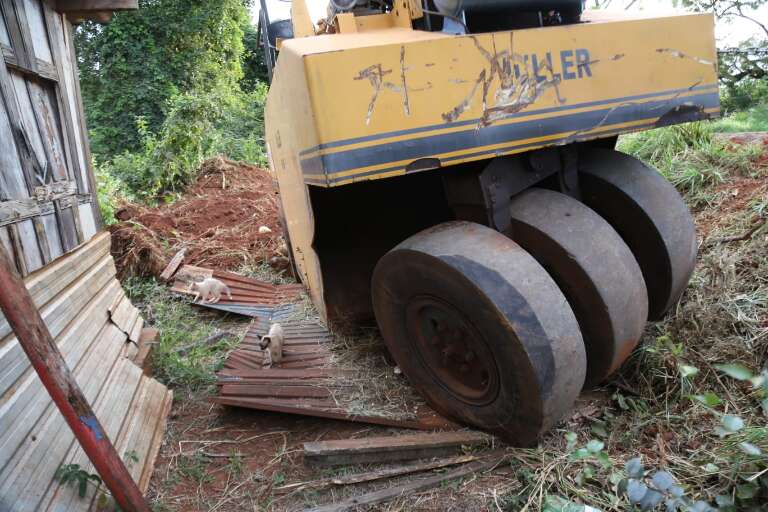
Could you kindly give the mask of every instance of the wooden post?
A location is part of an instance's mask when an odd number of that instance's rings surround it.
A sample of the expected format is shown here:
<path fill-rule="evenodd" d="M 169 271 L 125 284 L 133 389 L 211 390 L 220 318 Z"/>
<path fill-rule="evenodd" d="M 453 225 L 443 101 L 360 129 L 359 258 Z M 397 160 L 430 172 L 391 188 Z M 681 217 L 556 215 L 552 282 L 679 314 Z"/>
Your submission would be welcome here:
<path fill-rule="evenodd" d="M 13 270 L 12 264 L 4 248 L 0 247 L 0 307 L 37 374 L 105 484 L 122 510 L 126 512 L 150 512 L 150 509 L 114 447 L 107 436 L 65 362 L 22 280 Z"/>

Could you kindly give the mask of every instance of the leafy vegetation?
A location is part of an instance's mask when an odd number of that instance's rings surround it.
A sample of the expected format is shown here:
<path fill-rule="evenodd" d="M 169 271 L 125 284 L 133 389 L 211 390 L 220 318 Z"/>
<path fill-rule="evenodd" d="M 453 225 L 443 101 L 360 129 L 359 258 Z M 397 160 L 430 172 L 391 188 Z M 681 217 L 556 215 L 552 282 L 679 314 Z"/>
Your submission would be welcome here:
<path fill-rule="evenodd" d="M 201 163 L 211 156 L 222 154 L 234 159 L 263 164 L 265 160 L 263 145 L 263 104 L 266 94 L 266 87 L 260 86 L 249 93 L 225 94 L 217 92 L 189 93 L 181 94 L 170 100 L 168 114 L 157 133 L 151 133 L 143 119 L 138 119 L 137 126 L 144 139 L 141 150 L 119 154 L 100 171 L 106 175 L 119 178 L 131 195 L 138 199 L 149 200 L 168 193 L 178 192 L 193 180 Z"/>
<path fill-rule="evenodd" d="M 76 36 L 84 101 L 93 152 L 99 164 L 98 177 L 103 184 L 101 196 L 106 221 L 111 221 L 115 202 L 121 195 L 140 200 L 154 200 L 179 190 L 194 178 L 195 172 L 204 159 L 220 154 L 230 158 L 263 165 L 265 161 L 263 142 L 263 107 L 267 89 L 262 80 L 265 73 L 257 44 L 257 34 L 248 17 L 249 0 L 196 1 L 168 0 L 142 0 L 138 11 L 118 13 L 107 26 L 87 22 L 78 28 Z"/>
<path fill-rule="evenodd" d="M 713 129 L 717 132 L 725 133 L 742 132 L 753 132 L 768 131 L 768 82 L 765 83 L 766 95 L 764 102 L 746 109 L 737 111 L 713 123 Z"/>
<path fill-rule="evenodd" d="M 175 296 L 162 284 L 152 279 L 129 278 L 123 285 L 132 302 L 139 307 L 145 320 L 159 330 L 159 343 L 152 350 L 152 366 L 155 378 L 173 388 L 181 389 L 187 393 L 205 392 L 215 381 L 215 372 L 221 368 L 227 352 L 232 346 L 235 340 L 228 338 L 212 345 L 192 346 L 210 337 L 225 320 L 215 314 L 208 317 L 198 312 L 187 302 Z M 181 352 L 179 348 L 191 346 L 190 350 Z"/>
<path fill-rule="evenodd" d="M 683 192 L 690 193 L 697 203 L 702 197 L 697 195 L 703 192 L 706 187 L 722 183 L 728 174 L 750 174 L 755 172 L 752 163 L 763 149 L 749 145 L 732 147 L 723 139 L 715 136 L 718 125 L 705 122 L 697 122 L 658 129 L 622 136 L 618 148 L 654 166 L 668 179 Z"/>
<path fill-rule="evenodd" d="M 97 474 L 89 473 L 82 469 L 79 464 L 65 464 L 58 468 L 55 474 L 55 478 L 63 485 L 70 485 L 76 487 L 80 498 L 84 498 L 87 492 L 89 483 L 97 487 L 103 482 Z"/>

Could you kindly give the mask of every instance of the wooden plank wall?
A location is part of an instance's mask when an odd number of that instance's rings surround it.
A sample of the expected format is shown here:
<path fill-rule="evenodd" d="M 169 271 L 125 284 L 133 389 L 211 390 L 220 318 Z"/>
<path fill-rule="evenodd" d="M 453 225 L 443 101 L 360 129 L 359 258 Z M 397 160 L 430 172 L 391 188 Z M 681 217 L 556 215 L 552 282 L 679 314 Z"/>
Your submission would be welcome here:
<path fill-rule="evenodd" d="M 71 24 L 66 16 L 56 11 L 52 0 L 0 0 L 0 149 L 0 241 L 11 251 L 18 271 L 25 276 L 45 266 L 91 239 L 101 227 L 101 219 L 94 193 L 95 185 L 80 94 Z"/>
<path fill-rule="evenodd" d="M 171 405 L 172 393 L 155 380 L 148 377 L 130 360 L 137 347 L 129 340 L 142 330 L 143 320 L 116 280 L 114 263 L 109 253 L 109 235 L 101 232 L 86 244 L 26 278 L 25 282 L 59 347 L 110 438 L 128 464 L 131 474 L 145 492 L 163 436 L 166 418 Z M 91 485 L 85 498 L 80 498 L 75 488 L 58 484 L 53 475 L 62 464 L 78 464 L 89 473 L 94 470 L 33 370 L 4 318 L 0 314 L 0 433 L 0 511 L 78 511 L 95 510 L 100 506 L 99 492 Z"/>

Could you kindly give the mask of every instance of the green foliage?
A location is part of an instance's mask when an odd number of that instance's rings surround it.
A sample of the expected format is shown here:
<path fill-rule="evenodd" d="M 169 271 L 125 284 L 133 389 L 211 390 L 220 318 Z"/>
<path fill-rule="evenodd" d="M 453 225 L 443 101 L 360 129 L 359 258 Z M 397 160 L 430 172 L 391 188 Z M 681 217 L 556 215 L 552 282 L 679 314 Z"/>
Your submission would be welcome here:
<path fill-rule="evenodd" d="M 115 212 L 120 198 L 126 195 L 124 185 L 120 180 L 115 177 L 107 167 L 94 162 L 94 170 L 97 188 L 97 196 L 103 220 L 106 225 L 110 225 L 116 223 Z"/>
<path fill-rule="evenodd" d="M 90 482 L 97 486 L 101 484 L 102 480 L 97 474 L 89 473 L 82 469 L 79 464 L 66 464 L 59 467 L 55 474 L 55 478 L 63 485 L 75 486 L 77 488 L 79 497 L 84 498 L 87 492 L 87 487 Z"/>
<path fill-rule="evenodd" d="M 117 13 L 111 23 L 105 26 L 89 23 L 79 26 L 76 35 L 79 67 L 85 107 L 91 133 L 92 149 L 102 158 L 140 149 L 144 139 L 135 122 L 136 117 L 143 118 L 150 132 L 158 131 L 163 123 L 170 99 L 181 92 L 196 91 L 233 91 L 242 77 L 243 29 L 249 23 L 247 10 L 242 0 L 140 0 L 140 10 Z"/>
<path fill-rule="evenodd" d="M 202 346 L 193 348 L 184 355 L 180 355 L 177 349 L 208 338 L 216 329 L 214 322 L 202 320 L 192 306 L 171 294 L 164 286 L 153 279 L 130 278 L 123 284 L 126 291 L 134 304 L 140 308 L 146 321 L 158 329 L 160 333 L 159 344 L 153 349 L 152 362 L 155 377 L 166 385 L 189 392 L 195 392 L 204 390 L 215 382 L 215 372 L 221 368 L 225 357 L 232 344 L 232 339 L 226 339 L 211 346 Z"/>
<path fill-rule="evenodd" d="M 206 468 L 209 462 L 208 458 L 201 452 L 197 451 L 192 455 L 183 455 L 179 458 L 178 465 L 178 471 L 183 477 L 191 479 L 201 485 L 212 481 L 213 477 Z"/>
<path fill-rule="evenodd" d="M 711 123 L 697 122 L 650 130 L 621 137 L 619 144 L 619 149 L 636 157 L 655 167 L 680 190 L 694 195 L 701 192 L 705 187 L 722 183 L 728 174 L 748 174 L 754 171 L 752 161 L 757 155 L 759 150 L 750 146 L 726 147 L 726 143 L 714 137 L 715 126 Z"/>
<path fill-rule="evenodd" d="M 132 199 L 153 200 L 178 192 L 193 179 L 203 159 L 220 154 L 230 158 L 264 165 L 266 160 L 263 139 L 263 115 L 266 87 L 261 81 L 264 75 L 255 28 L 250 25 L 247 10 L 249 0 L 225 0 L 221 1 L 141 0 L 139 12 L 118 13 L 109 25 L 83 24 L 76 35 L 84 100 L 91 133 L 91 145 L 100 163 L 97 173 L 101 205 L 107 222 L 114 222 L 114 207 L 122 195 Z"/>
<path fill-rule="evenodd" d="M 151 133 L 144 119 L 138 119 L 137 128 L 143 139 L 141 151 L 125 152 L 115 157 L 106 167 L 106 174 L 120 179 L 125 185 L 129 194 L 142 199 L 152 199 L 168 193 L 178 192 L 193 180 L 200 165 L 207 158 L 221 154 L 233 159 L 263 164 L 266 160 L 263 143 L 263 107 L 266 95 L 266 87 L 260 84 L 251 93 L 194 92 L 177 95 L 169 103 L 168 115 L 157 133 Z"/>
<path fill-rule="evenodd" d="M 243 43 L 245 48 L 242 65 L 244 75 L 241 81 L 241 86 L 244 91 L 252 91 L 260 85 L 268 83 L 268 73 L 263 49 L 259 47 L 260 42 L 257 28 L 252 25 L 247 25 L 244 29 Z"/>
<path fill-rule="evenodd" d="M 761 85 L 765 88 L 765 97 L 762 101 L 762 103 L 747 109 L 737 111 L 715 122 L 713 128 L 717 132 L 729 133 L 738 132 L 751 132 L 768 131 L 768 80 Z"/>

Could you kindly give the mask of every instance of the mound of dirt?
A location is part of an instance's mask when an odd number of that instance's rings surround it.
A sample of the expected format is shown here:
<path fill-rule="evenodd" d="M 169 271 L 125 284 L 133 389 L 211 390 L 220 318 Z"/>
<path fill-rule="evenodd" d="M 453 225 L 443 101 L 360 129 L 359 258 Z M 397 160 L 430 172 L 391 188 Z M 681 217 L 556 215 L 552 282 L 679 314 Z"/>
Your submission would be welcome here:
<path fill-rule="evenodd" d="M 116 215 L 120 222 L 110 227 L 112 234 L 112 251 L 120 276 L 158 276 L 178 250 L 187 247 L 185 263 L 219 270 L 232 271 L 269 262 L 284 264 L 286 259 L 280 256 L 284 248 L 283 233 L 279 218 L 279 196 L 273 179 L 266 170 L 254 166 L 217 157 L 203 163 L 197 181 L 188 188 L 182 197 L 170 204 L 152 207 L 131 203 L 124 204 Z"/>

